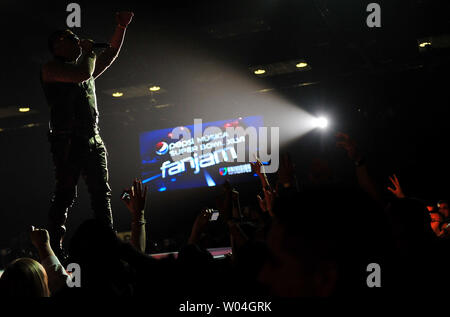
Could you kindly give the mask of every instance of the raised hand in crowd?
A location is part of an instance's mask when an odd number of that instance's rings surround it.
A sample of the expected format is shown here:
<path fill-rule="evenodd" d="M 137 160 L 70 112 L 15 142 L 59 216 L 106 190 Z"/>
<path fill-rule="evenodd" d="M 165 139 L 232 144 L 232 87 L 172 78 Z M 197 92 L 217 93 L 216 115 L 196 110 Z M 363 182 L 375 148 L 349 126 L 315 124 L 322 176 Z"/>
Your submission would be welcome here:
<path fill-rule="evenodd" d="M 349 135 L 341 132 L 339 132 L 335 134 L 337 141 L 336 146 L 342 148 L 346 151 L 348 156 L 352 161 L 356 163 L 361 161 L 363 157 L 362 158 L 362 154 L 359 151 L 357 144 L 353 139 L 351 139 Z"/>
<path fill-rule="evenodd" d="M 239 192 L 234 188 L 231 189 L 232 213 L 232 218 L 228 219 L 227 223 L 230 235 L 230 239 L 232 250 L 232 260 L 235 261 L 237 252 L 248 240 L 248 238 L 244 231 L 241 227 L 242 223 L 242 215 L 240 207 Z"/>
<path fill-rule="evenodd" d="M 142 252 L 145 252 L 146 244 L 146 239 L 145 226 L 146 222 L 145 217 L 145 210 L 147 194 L 147 186 L 143 186 L 142 181 L 137 179 L 135 179 L 132 186 L 124 191 L 125 195 L 122 195 L 122 199 L 127 207 L 131 214 L 132 219 L 131 226 L 131 244 L 135 247 Z"/>
<path fill-rule="evenodd" d="M 377 202 L 380 207 L 384 208 L 386 207 L 386 203 L 383 198 L 382 192 L 375 183 L 371 176 L 369 174 L 365 161 L 364 157 L 359 150 L 356 142 L 347 134 L 340 132 L 335 134 L 337 141 L 336 146 L 345 150 L 350 160 L 352 160 L 355 166 L 355 169 L 358 182 L 361 188 L 376 202 Z"/>
<path fill-rule="evenodd" d="M 387 189 L 393 193 L 396 197 L 400 199 L 405 198 L 405 196 L 400 186 L 397 176 L 394 173 L 393 177 L 390 176 L 389 178 L 393 185 L 393 187 L 387 187 Z"/>
<path fill-rule="evenodd" d="M 196 218 L 194 222 L 188 242 L 190 244 L 198 244 L 200 241 L 201 237 L 204 232 L 207 225 L 211 218 L 212 213 L 212 209 L 208 209 L 204 208 L 199 214 Z"/>
<path fill-rule="evenodd" d="M 39 259 L 40 257 L 41 261 L 47 258 L 48 256 L 55 255 L 50 245 L 50 237 L 48 231 L 44 229 L 40 229 L 36 228 L 32 225 L 30 228 L 30 239 L 32 243 L 37 250 L 39 254 Z"/>
<path fill-rule="evenodd" d="M 260 207 L 263 212 L 268 212 L 273 219 L 274 215 L 273 210 L 275 199 L 276 192 L 274 190 L 268 189 L 263 189 L 264 194 L 264 198 L 263 198 L 259 195 L 257 195 L 258 202 Z"/>
<path fill-rule="evenodd" d="M 66 286 L 66 281 L 70 278 L 64 268 L 59 261 L 52 249 L 50 245 L 50 237 L 48 231 L 44 229 L 39 229 L 32 226 L 30 228 L 30 240 L 37 250 L 39 255 L 40 261 L 46 272 L 48 277 L 48 286 L 51 293 L 53 294 L 60 290 Z"/>
<path fill-rule="evenodd" d="M 216 198 L 216 204 L 221 218 L 225 223 L 230 219 L 232 218 L 232 187 L 228 180 L 222 185 L 223 192 L 220 196 Z"/>
<path fill-rule="evenodd" d="M 125 190 L 128 194 L 128 198 L 122 196 L 122 199 L 129 210 L 133 218 L 139 218 L 144 215 L 146 200 L 147 191 L 147 187 L 143 185 L 141 180 L 136 179 L 133 181 L 133 185 Z"/>
<path fill-rule="evenodd" d="M 250 162 L 250 163 L 252 170 L 253 173 L 257 174 L 261 182 L 262 187 L 266 189 L 266 188 L 270 188 L 270 184 L 265 173 L 263 164 L 259 158 L 255 156 L 256 160 L 256 162 Z"/>
<path fill-rule="evenodd" d="M 259 195 L 257 195 L 258 202 L 260 207 L 263 212 L 268 212 L 272 216 L 273 216 L 272 212 L 275 192 L 271 187 L 267 177 L 264 171 L 264 166 L 260 159 L 255 156 L 257 162 L 250 162 L 252 168 L 252 172 L 258 175 L 261 182 L 262 189 L 263 189 L 264 196 L 263 198 Z"/>
<path fill-rule="evenodd" d="M 240 206 L 239 193 L 234 187 L 231 192 L 232 211 L 232 218 L 239 221 L 242 219 L 242 215 Z"/>

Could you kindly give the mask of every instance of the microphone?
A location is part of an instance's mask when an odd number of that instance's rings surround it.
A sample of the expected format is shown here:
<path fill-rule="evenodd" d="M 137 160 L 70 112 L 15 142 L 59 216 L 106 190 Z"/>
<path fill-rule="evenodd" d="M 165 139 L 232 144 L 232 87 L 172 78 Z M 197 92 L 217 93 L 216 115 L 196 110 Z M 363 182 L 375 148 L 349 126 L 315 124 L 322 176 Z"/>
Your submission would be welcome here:
<path fill-rule="evenodd" d="M 108 43 L 99 43 L 95 42 L 93 45 L 93 49 L 105 49 L 110 47 L 110 44 Z"/>

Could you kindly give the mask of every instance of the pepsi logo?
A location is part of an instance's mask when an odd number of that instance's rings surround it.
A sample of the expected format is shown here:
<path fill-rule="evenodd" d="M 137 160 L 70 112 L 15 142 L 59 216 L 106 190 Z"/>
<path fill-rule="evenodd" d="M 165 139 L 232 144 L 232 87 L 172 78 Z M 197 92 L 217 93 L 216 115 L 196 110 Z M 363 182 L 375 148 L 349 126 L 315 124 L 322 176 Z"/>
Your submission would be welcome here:
<path fill-rule="evenodd" d="M 227 175 L 227 168 L 225 167 L 223 167 L 219 169 L 219 172 L 221 176 L 223 176 Z"/>
<path fill-rule="evenodd" d="M 168 144 L 165 142 L 160 142 L 156 144 L 156 154 L 159 155 L 163 155 L 167 153 L 169 148 Z"/>

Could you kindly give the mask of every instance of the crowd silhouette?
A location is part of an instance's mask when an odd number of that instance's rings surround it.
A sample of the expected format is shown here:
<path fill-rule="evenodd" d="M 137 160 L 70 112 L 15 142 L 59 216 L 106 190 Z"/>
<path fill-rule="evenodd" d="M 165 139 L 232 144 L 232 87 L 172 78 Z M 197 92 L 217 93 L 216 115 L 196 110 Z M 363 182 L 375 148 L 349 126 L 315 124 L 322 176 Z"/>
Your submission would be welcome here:
<path fill-rule="evenodd" d="M 446 272 L 449 263 L 445 256 L 450 236 L 448 202 L 442 199 L 433 206 L 427 206 L 423 200 L 410 197 L 403 192 L 399 178 L 395 175 L 390 176 L 391 186 L 382 188 L 372 179 L 366 158 L 348 134 L 336 133 L 336 145 L 344 150 L 354 168 L 355 186 L 331 182 L 326 164 L 315 162 L 310 174 L 311 186 L 300 188 L 293 162 L 287 153 L 281 156 L 279 169 L 273 181 L 269 181 L 261 161 L 251 163 L 253 172 L 258 175 L 261 184 L 255 190 L 255 207 L 242 212 L 239 202 L 241 198 L 238 189 L 227 182 L 216 202 L 220 216 L 218 222 L 227 236 L 232 252 L 221 260 L 216 260 L 208 250 L 208 240 L 220 232 L 208 229 L 212 210 L 206 208 L 200 212 L 194 222 L 190 236 L 176 256 L 171 255 L 158 259 L 146 254 L 145 210 L 148 189 L 136 178 L 123 199 L 132 216 L 130 242 L 119 240 L 113 229 L 96 219 L 90 219 L 81 224 L 69 242 L 68 259 L 58 259 L 51 247 L 49 232 L 45 229 L 30 227 L 30 238 L 40 259 L 19 258 L 8 264 L 0 280 L 0 292 L 2 296 L 63 297 L 76 296 L 141 296 L 150 295 L 154 297 L 196 295 L 203 296 L 272 296 L 276 298 L 341 296 L 368 294 L 373 290 L 366 283 L 368 263 L 377 263 L 382 269 L 382 294 L 411 293 L 432 290 L 447 283 Z M 77 263 L 81 269 L 80 287 L 68 287 L 74 276 L 65 269 L 68 263 Z"/>

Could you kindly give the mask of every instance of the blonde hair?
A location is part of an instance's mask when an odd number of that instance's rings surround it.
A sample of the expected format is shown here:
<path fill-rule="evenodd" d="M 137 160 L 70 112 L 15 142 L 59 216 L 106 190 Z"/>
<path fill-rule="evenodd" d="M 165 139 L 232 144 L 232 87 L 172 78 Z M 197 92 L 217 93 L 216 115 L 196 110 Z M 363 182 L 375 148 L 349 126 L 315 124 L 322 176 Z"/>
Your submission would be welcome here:
<path fill-rule="evenodd" d="M 0 279 L 0 282 L 3 294 L 7 296 L 36 297 L 50 297 L 50 292 L 48 286 L 48 278 L 44 267 L 38 262 L 30 258 L 20 258 L 15 260 L 8 265 Z"/>

